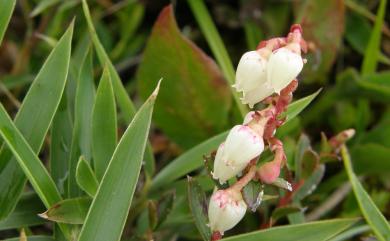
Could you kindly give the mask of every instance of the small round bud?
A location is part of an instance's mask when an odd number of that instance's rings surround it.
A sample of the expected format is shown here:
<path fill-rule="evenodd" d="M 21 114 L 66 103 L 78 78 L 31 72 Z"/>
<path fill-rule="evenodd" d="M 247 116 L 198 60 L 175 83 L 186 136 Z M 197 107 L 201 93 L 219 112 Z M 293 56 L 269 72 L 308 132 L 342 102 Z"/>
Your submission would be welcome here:
<path fill-rule="evenodd" d="M 280 174 L 280 169 L 281 167 L 280 162 L 276 161 L 271 161 L 273 162 L 269 162 L 261 166 L 258 171 L 258 175 L 260 179 L 263 183 L 269 184 L 273 183 L 279 176 Z"/>
<path fill-rule="evenodd" d="M 209 205 L 208 210 L 208 215 L 210 223 L 210 227 L 213 232 L 219 232 L 222 234 L 226 231 L 234 227 L 244 217 L 247 207 L 245 201 L 243 200 L 241 192 L 233 189 L 227 189 L 225 190 L 218 190 L 211 196 Z"/>

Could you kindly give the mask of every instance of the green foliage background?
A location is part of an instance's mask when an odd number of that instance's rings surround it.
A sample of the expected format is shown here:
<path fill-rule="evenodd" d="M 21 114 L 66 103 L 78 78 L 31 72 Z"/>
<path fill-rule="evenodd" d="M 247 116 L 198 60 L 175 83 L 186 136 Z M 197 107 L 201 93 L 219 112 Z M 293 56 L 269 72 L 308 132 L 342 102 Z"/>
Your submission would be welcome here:
<path fill-rule="evenodd" d="M 228 128 L 240 122 L 248 109 L 240 103 L 238 94 L 232 90 L 235 67 L 244 52 L 255 49 L 260 40 L 286 35 L 291 24 L 300 23 L 309 46 L 306 65 L 299 78 L 299 87 L 287 112 L 287 123 L 276 132 L 285 144 L 289 166 L 297 183 L 304 183 L 292 195 L 291 202 L 283 208 L 275 197 L 264 201 L 255 214 L 248 212 L 244 220 L 234 229 L 226 233 L 227 240 L 357 240 L 374 235 L 378 240 L 390 240 L 389 218 L 390 214 L 390 71 L 389 16 L 386 0 L 272 1 L 243 0 L 239 1 L 196 0 L 176 1 L 98 0 L 94 1 L 64 0 L 0 0 L 0 145 L 0 239 L 23 240 L 23 232 L 32 240 L 200 240 L 208 238 L 207 219 L 203 216 L 204 196 L 212 191 L 213 185 L 203 165 L 203 157 L 216 149 L 226 136 Z M 356 129 L 356 136 L 340 149 L 337 158 L 326 156 L 327 139 L 348 128 Z M 267 194 L 285 197 L 286 193 L 270 188 Z M 315 159 L 315 168 L 304 167 Z M 186 174 L 194 177 L 187 183 Z"/>

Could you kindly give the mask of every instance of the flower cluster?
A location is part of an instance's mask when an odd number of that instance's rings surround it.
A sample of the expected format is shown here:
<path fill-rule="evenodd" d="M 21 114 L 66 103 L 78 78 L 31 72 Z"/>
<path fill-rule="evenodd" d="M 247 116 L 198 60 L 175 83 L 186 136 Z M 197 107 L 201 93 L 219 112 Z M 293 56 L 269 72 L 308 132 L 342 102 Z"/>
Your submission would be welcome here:
<path fill-rule="evenodd" d="M 302 30 L 299 25 L 293 25 L 286 38 L 274 38 L 260 43 L 257 50 L 248 52 L 243 55 L 237 67 L 235 89 L 243 94 L 242 102 L 252 107 L 261 101 L 269 106 L 259 111 L 252 111 L 247 114 L 242 124 L 234 126 L 230 131 L 225 141 L 219 147 L 215 156 L 212 177 L 221 184 L 225 184 L 230 179 L 240 176 L 235 183 L 226 189 L 216 190 L 211 197 L 208 211 L 210 227 L 213 232 L 213 240 L 218 240 L 226 230 L 233 228 L 244 216 L 247 206 L 241 193 L 242 189 L 253 179 L 259 180 L 264 184 L 273 184 L 278 178 L 286 160 L 282 142 L 274 136 L 276 129 L 285 122 L 279 117 L 286 109 L 292 98 L 292 93 L 298 87 L 296 78 L 303 68 L 304 60 L 301 56 L 301 51 L 306 51 L 305 43 L 302 37 Z M 257 160 L 266 147 L 275 154 L 273 160 L 257 167 Z"/>

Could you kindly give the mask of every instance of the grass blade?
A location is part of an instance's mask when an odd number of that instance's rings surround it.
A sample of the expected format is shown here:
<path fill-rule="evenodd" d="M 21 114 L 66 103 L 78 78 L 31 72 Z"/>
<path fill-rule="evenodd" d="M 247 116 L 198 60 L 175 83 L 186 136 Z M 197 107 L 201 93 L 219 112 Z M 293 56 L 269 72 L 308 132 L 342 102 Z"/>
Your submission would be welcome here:
<path fill-rule="evenodd" d="M 1 11 L 0 18 L 0 45 L 1 45 L 4 35 L 8 25 L 13 12 L 15 6 L 16 0 L 0 0 Z"/>
<path fill-rule="evenodd" d="M 96 176 L 100 180 L 101 180 L 117 144 L 117 127 L 116 110 L 115 99 L 110 77 L 107 67 L 104 70 L 99 84 L 93 109 L 92 120 L 92 151 Z"/>
<path fill-rule="evenodd" d="M 55 222 L 73 224 L 82 224 L 84 221 L 92 201 L 92 199 L 88 197 L 77 198 L 67 199 L 63 200 L 49 208 L 48 210 L 41 214 L 38 215 L 45 219 L 50 220 Z"/>
<path fill-rule="evenodd" d="M 317 96 L 321 91 L 323 89 L 320 89 L 314 93 L 310 95 L 293 102 L 288 107 L 285 113 L 286 113 L 286 123 L 295 117 L 312 102 Z"/>
<path fill-rule="evenodd" d="M 341 149 L 342 158 L 353 190 L 361 211 L 364 217 L 367 222 L 371 227 L 374 233 L 378 239 L 383 241 L 390 240 L 390 225 L 380 211 L 376 206 L 372 200 L 369 195 L 364 189 L 353 171 L 350 156 L 348 152 L 347 148 L 344 144 Z"/>
<path fill-rule="evenodd" d="M 94 172 L 89 164 L 85 159 L 83 156 L 81 156 L 77 165 L 76 172 L 76 179 L 77 183 L 81 189 L 85 191 L 89 196 L 94 197 L 98 188 L 99 184 Z"/>
<path fill-rule="evenodd" d="M 116 95 L 117 103 L 122 112 L 122 116 L 126 123 L 130 123 L 136 112 L 134 105 L 131 100 L 127 93 L 115 68 L 108 56 L 104 48 L 99 39 L 93 24 L 90 12 L 86 0 L 82 1 L 84 15 L 87 21 L 88 27 L 94 46 L 95 47 L 100 64 L 104 66 L 107 65 L 110 75 L 114 92 Z M 152 149 L 150 144 L 148 143 L 145 154 L 145 169 L 148 175 L 151 176 L 153 175 L 155 167 L 154 166 L 155 161 Z"/>
<path fill-rule="evenodd" d="M 229 85 L 233 85 L 235 81 L 235 71 L 232 63 L 226 49 L 224 44 L 220 36 L 204 3 L 203 0 L 188 0 L 188 3 L 209 45 L 218 63 L 221 68 L 223 73 L 229 84 Z M 237 92 L 231 87 L 232 94 L 239 110 L 243 117 L 245 116 L 248 111 L 247 107 L 241 103 L 240 98 Z"/>
<path fill-rule="evenodd" d="M 89 162 L 91 159 L 91 146 L 92 130 L 91 126 L 92 110 L 95 97 L 95 90 L 93 78 L 92 51 L 88 51 L 84 59 L 78 79 L 77 86 L 75 104 L 75 117 L 70 157 L 68 165 L 68 170 L 69 174 L 68 181 L 68 196 L 73 197 L 80 195 L 80 190 L 77 185 L 75 176 L 76 174 L 76 168 L 78 160 L 81 155 Z"/>
<path fill-rule="evenodd" d="M 47 170 L 17 128 L 8 115 L 2 104 L 0 106 L 0 134 L 5 142 L 11 150 L 23 171 L 36 192 L 44 204 L 47 208 L 62 200 L 61 196 Z M 66 235 L 70 236 L 69 229 L 65 226 L 61 226 L 62 230 Z"/>
<path fill-rule="evenodd" d="M 135 116 L 118 144 L 111 160 L 102 180 L 87 216 L 85 223 L 82 228 L 79 239 L 83 241 L 111 241 L 120 240 L 121 234 L 123 230 L 130 207 L 132 199 L 138 179 L 141 167 L 149 130 L 154 103 L 158 92 L 158 86 L 150 97 L 139 110 Z"/>
<path fill-rule="evenodd" d="M 367 47 L 366 48 L 363 61 L 361 73 L 364 75 L 372 73 L 374 73 L 376 70 L 380 53 L 380 51 L 382 28 L 386 11 L 386 6 L 387 0 L 381 0 L 380 3 L 377 14 L 375 23 L 371 33 L 369 42 Z"/>
<path fill-rule="evenodd" d="M 334 219 L 323 221 L 313 222 L 302 224 L 281 226 L 268 229 L 235 236 L 224 239 L 222 240 L 231 241 L 239 241 L 243 240 L 248 241 L 281 241 L 279 240 L 288 241 L 304 240 L 307 241 L 324 241 L 329 239 L 356 223 L 358 219 Z"/>
<path fill-rule="evenodd" d="M 73 31 L 73 23 L 68 29 L 51 53 L 37 75 L 26 96 L 14 120 L 16 126 L 31 146 L 32 150 L 36 153 L 40 150 L 46 134 L 60 101 L 63 92 L 67 77 L 71 48 L 71 43 Z M 0 153 L 0 219 L 6 217 L 14 208 L 26 182 L 26 177 L 17 162 L 13 157 L 9 149 L 3 148 Z"/>

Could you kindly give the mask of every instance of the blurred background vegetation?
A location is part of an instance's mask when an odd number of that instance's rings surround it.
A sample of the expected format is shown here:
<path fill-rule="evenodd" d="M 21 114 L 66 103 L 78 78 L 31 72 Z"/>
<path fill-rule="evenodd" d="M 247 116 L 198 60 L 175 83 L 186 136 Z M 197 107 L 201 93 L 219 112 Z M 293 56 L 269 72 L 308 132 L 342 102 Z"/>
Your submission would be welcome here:
<path fill-rule="evenodd" d="M 286 146 L 290 149 L 288 158 L 294 159 L 295 146 L 308 136 L 314 149 L 320 149 L 322 131 L 328 138 L 347 128 L 356 128 L 356 135 L 349 143 L 354 169 L 364 182 L 364 186 L 383 214 L 390 218 L 390 70 L 390 30 L 388 24 L 390 17 L 383 1 L 376 0 L 278 1 L 271 0 L 263 1 L 250 0 L 232 1 L 209 0 L 205 2 L 230 58 L 218 57 L 218 48 L 223 48 L 216 39 L 207 39 L 207 32 L 213 30 L 209 25 L 203 30 L 187 1 L 138 0 L 97 0 L 88 2 L 97 33 L 136 106 L 144 101 L 160 78 L 164 78 L 161 93 L 157 102 L 150 139 L 156 159 L 156 169 L 157 173 L 173 159 L 185 151 L 240 122 L 239 111 L 230 93 L 228 81 L 231 77 L 230 60 L 235 67 L 243 53 L 256 48 L 259 41 L 277 36 L 285 36 L 291 23 L 301 23 L 304 35 L 309 44 L 308 62 L 299 78 L 299 87 L 294 96 L 295 100 L 323 89 L 307 109 L 280 131 Z M 72 19 L 76 18 L 73 45 L 75 50 L 85 48 L 88 40 L 88 29 L 79 0 L 19 0 L 0 49 L 0 99 L 10 113 L 16 112 L 29 86 L 45 59 Z M 328 161 L 324 177 L 316 190 L 302 201 L 302 206 L 307 207 L 307 218 L 313 220 L 321 218 L 356 217 L 360 212 L 350 187 L 342 164 L 337 161 Z M 184 215 L 171 216 L 171 225 L 182 225 L 175 231 L 177 236 L 186 239 L 195 239 L 199 237 L 194 225 L 188 225 L 188 207 L 183 204 L 177 206 L 176 213 Z M 265 222 L 267 203 L 259 213 L 246 218 L 235 232 L 240 233 L 253 230 Z M 156 22 L 160 11 L 171 3 L 180 34 L 172 22 L 161 18 Z M 15 232 L 0 224 L 0 238 L 14 236 Z M 182 43 L 181 35 L 190 40 L 200 48 Z M 96 81 L 102 70 L 95 60 Z M 43 160 L 50 154 L 47 147 L 40 153 Z M 46 232 L 47 226 L 38 226 L 35 232 Z M 326 207 L 320 206 L 330 198 L 335 202 Z M 203 170 L 191 170 L 191 175 L 196 175 Z M 125 127 L 122 115 L 120 127 Z M 217 61 L 213 62 L 204 53 Z M 284 218 L 279 223 L 287 223 Z M 367 236 L 363 230 L 361 236 Z"/>

